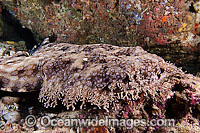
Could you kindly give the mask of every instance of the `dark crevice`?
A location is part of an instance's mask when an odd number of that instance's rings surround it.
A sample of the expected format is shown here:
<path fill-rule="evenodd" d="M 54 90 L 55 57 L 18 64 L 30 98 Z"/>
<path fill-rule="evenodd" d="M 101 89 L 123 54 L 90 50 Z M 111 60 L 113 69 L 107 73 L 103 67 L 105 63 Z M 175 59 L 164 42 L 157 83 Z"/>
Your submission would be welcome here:
<path fill-rule="evenodd" d="M 143 47 L 145 50 L 153 54 L 155 54 L 162 57 L 164 60 L 169 61 L 171 62 L 169 63 L 174 63 L 177 67 L 181 67 L 183 71 L 188 71 L 186 72 L 192 74 L 196 75 L 198 74 L 199 66 L 200 66 L 199 59 L 200 44 L 194 47 L 196 48 L 192 49 L 187 47 L 181 46 L 177 45 L 156 45 Z M 161 68 L 161 72 L 162 74 L 162 70 Z M 198 30 L 198 28 L 195 29 Z"/>
<path fill-rule="evenodd" d="M 37 43 L 36 39 L 35 39 L 33 34 L 30 29 L 23 27 L 19 20 L 13 15 L 4 7 L 3 9 L 2 7 L 2 20 L 4 21 L 5 25 L 3 29 L 4 29 L 3 34 L 2 40 L 7 41 L 7 40 L 18 41 L 22 40 L 26 42 L 27 46 L 26 44 L 27 49 L 31 50 L 35 44 L 36 46 L 37 44 Z"/>
<path fill-rule="evenodd" d="M 177 119 L 181 119 L 186 116 L 188 109 L 184 103 L 181 103 L 176 100 L 176 96 L 174 96 L 174 97 L 168 100 L 167 101 L 165 105 L 166 113 L 165 111 L 166 118 L 172 119 L 170 118 Z"/>
<path fill-rule="evenodd" d="M 19 97 L 26 98 L 30 98 L 31 96 L 31 98 L 36 96 L 36 99 L 38 99 L 39 93 L 39 91 L 27 92 L 21 92 L 15 93 L 17 92 L 12 92 L 4 91 L 0 90 L 0 98 L 4 97 L 4 96 Z"/>

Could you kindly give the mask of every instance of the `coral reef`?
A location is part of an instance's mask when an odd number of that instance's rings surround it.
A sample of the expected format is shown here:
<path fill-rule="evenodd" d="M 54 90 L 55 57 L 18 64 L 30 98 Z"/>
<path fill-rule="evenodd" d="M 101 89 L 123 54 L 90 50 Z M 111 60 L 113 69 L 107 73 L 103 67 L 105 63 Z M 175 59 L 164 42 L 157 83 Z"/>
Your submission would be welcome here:
<path fill-rule="evenodd" d="M 160 45 L 167 44 L 167 45 L 174 44 L 190 47 L 195 47 L 199 42 L 199 2 L 191 0 L 172 0 L 168 1 L 164 0 L 155 1 L 123 0 L 113 0 L 93 1 L 89 0 L 57 1 L 52 0 L 47 2 L 47 1 L 32 0 L 28 1 L 22 0 L 18 1 L 12 0 L 6 1 L 2 1 L 2 7 L 8 9 L 10 13 L 18 18 L 21 22 L 23 26 L 27 27 L 33 31 L 36 35 L 47 36 L 53 32 L 57 34 L 59 41 L 79 44 L 92 43 L 106 43 L 116 45 L 116 44 L 125 46 L 144 45 L 144 41 L 148 45 L 152 45 L 156 44 Z"/>

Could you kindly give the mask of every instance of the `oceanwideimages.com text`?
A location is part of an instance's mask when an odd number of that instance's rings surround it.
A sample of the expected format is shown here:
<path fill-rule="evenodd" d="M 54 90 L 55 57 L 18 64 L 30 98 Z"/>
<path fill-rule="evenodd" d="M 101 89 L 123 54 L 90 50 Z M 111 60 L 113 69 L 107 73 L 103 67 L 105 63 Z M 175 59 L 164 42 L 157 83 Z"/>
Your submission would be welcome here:
<path fill-rule="evenodd" d="M 46 127 L 50 126 L 59 127 L 88 127 L 93 126 L 91 127 L 97 126 L 116 127 L 125 127 L 128 129 L 132 129 L 133 127 L 137 127 L 141 126 L 145 127 L 150 126 L 154 127 L 156 126 L 161 127 L 166 126 L 164 127 L 175 126 L 175 120 L 173 119 L 153 119 L 149 121 L 145 119 L 115 119 L 107 117 L 107 116 L 103 119 L 97 118 L 99 117 L 93 118 L 87 118 L 83 119 L 71 118 L 64 119 L 58 118 L 53 119 L 48 116 L 43 116 L 42 118 L 41 116 L 40 122 L 41 126 Z M 37 120 L 36 120 L 35 116 L 31 115 L 28 115 L 25 120 L 25 122 L 28 127 L 32 127 L 35 125 L 36 125 Z"/>

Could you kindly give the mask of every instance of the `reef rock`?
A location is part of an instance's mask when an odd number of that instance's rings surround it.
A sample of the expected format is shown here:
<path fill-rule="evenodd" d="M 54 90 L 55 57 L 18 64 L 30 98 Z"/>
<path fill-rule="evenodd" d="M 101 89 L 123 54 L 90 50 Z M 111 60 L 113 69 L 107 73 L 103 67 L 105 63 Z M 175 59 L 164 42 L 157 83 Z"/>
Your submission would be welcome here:
<path fill-rule="evenodd" d="M 140 47 L 121 47 L 104 44 L 82 45 L 76 45 L 64 43 L 49 43 L 37 51 L 31 56 L 28 56 L 24 54 L 18 54 L 0 60 L 0 84 L 1 90 L 17 92 L 26 92 L 40 90 L 40 95 L 39 97 L 40 101 L 44 103 L 45 107 L 55 107 L 59 99 L 69 110 L 69 107 L 75 108 L 75 104 L 79 101 L 82 101 L 81 109 L 86 102 L 88 102 L 101 108 L 103 108 L 108 111 L 111 108 L 117 109 L 118 107 L 117 103 L 121 100 L 132 100 L 136 101 L 141 97 L 150 97 L 154 99 L 157 97 L 161 97 L 160 99 L 165 100 L 174 95 L 175 91 L 184 91 L 192 98 L 187 101 L 192 104 L 199 104 L 199 97 L 200 79 L 189 74 L 186 74 L 179 68 L 170 63 L 166 62 L 160 57 L 154 54 L 149 53 L 145 51 Z M 182 87 L 173 87 L 177 85 L 185 86 L 185 90 L 177 90 Z"/>

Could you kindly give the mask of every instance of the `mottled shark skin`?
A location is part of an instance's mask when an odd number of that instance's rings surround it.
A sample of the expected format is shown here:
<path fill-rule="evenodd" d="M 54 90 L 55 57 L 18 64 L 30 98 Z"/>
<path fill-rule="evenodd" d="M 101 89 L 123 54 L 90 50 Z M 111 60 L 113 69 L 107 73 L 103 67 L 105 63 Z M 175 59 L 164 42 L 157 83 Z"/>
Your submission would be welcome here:
<path fill-rule="evenodd" d="M 176 80 L 170 80 L 172 76 L 177 75 L 181 78 L 187 75 L 183 71 L 172 64 L 166 62 L 160 57 L 154 54 L 151 54 L 145 51 L 140 47 L 121 47 L 104 44 L 80 45 L 76 45 L 64 43 L 49 43 L 49 44 L 42 46 L 42 48 L 35 52 L 32 56 L 18 55 L 11 57 L 4 58 L 0 60 L 0 89 L 5 91 L 28 92 L 36 90 L 40 90 L 40 95 L 39 97 L 40 101 L 44 103 L 45 107 L 55 107 L 57 104 L 57 100 L 61 100 L 64 105 L 68 108 L 73 107 L 78 101 L 82 101 L 81 109 L 85 102 L 89 102 L 101 108 L 108 109 L 111 104 L 118 101 L 120 99 L 131 99 L 135 100 L 139 98 L 139 94 L 144 93 L 145 96 L 152 95 L 150 96 L 162 95 L 167 98 L 171 95 L 171 88 L 174 83 L 168 84 L 168 83 Z M 157 92 L 159 89 L 159 95 Z"/>

